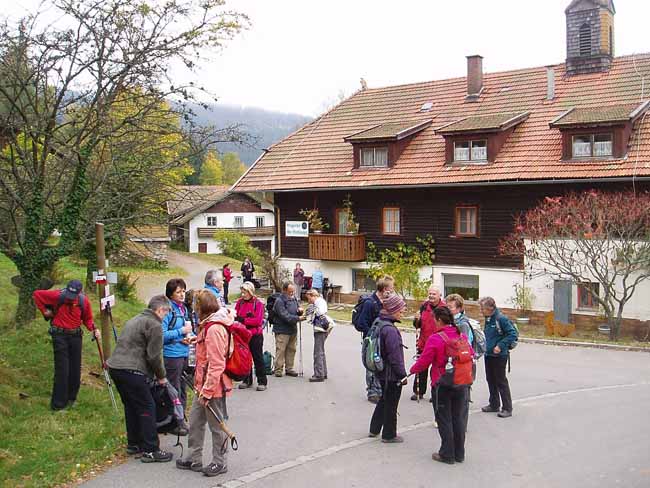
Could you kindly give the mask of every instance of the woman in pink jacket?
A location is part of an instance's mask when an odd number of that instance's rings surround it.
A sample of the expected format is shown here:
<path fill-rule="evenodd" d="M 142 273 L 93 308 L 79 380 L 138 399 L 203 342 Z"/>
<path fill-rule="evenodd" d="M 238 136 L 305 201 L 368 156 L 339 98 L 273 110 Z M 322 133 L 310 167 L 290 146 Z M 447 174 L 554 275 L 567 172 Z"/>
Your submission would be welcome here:
<path fill-rule="evenodd" d="M 448 358 L 445 352 L 446 343 L 453 343 L 461 337 L 460 330 L 455 326 L 453 316 L 446 306 L 434 308 L 434 315 L 437 323 L 442 325 L 442 330 L 431 335 L 427 341 L 423 351 L 419 358 L 409 371 L 413 375 L 425 370 L 431 365 L 431 379 L 432 391 L 435 391 L 434 411 L 441 442 L 440 450 L 432 454 L 433 460 L 449 464 L 457 462 L 463 462 L 465 457 L 465 438 L 468 416 L 468 394 L 469 386 L 457 386 L 450 387 L 439 385 L 438 381 L 445 371 L 445 367 Z M 469 347 L 472 358 L 474 351 Z M 463 334 L 464 340 L 468 338 Z"/>
<path fill-rule="evenodd" d="M 241 292 L 241 298 L 235 303 L 236 316 L 236 320 L 245 326 L 252 334 L 249 345 L 255 368 L 255 374 L 258 382 L 257 391 L 263 391 L 267 389 L 267 380 L 263 357 L 263 327 L 265 307 L 264 303 L 257 298 L 255 294 L 255 288 L 252 282 L 244 282 L 240 288 Z M 250 387 L 253 382 L 253 374 L 251 370 L 249 377 L 239 385 L 239 389 L 245 389 Z"/>
<path fill-rule="evenodd" d="M 227 435 L 220 429 L 218 421 L 208 409 L 208 405 L 222 416 L 225 421 L 228 417 L 226 399 L 232 393 L 232 381 L 225 373 L 226 359 L 228 355 L 228 332 L 225 328 L 234 322 L 234 315 L 231 310 L 220 307 L 217 297 L 209 290 L 202 290 L 197 297 L 197 311 L 199 319 L 199 328 L 196 345 L 195 389 L 200 393 L 194 400 L 189 417 L 190 426 L 188 442 L 188 457 L 176 461 L 177 468 L 201 472 L 210 477 L 227 472 Z M 205 428 L 207 422 L 212 435 L 212 460 L 205 468 L 202 463 Z M 223 445 L 226 449 L 222 452 Z"/>

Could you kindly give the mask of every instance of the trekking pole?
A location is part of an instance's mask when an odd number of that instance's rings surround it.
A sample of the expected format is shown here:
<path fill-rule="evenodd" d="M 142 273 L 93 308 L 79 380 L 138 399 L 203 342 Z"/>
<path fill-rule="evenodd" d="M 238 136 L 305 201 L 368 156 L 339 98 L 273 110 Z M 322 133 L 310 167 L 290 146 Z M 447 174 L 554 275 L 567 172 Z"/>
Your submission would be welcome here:
<path fill-rule="evenodd" d="M 106 312 L 109 318 L 112 328 L 115 341 L 117 344 L 118 336 L 116 330 L 116 329 L 112 315 L 112 311 L 111 307 L 109 303 L 107 303 L 106 306 Z"/>
<path fill-rule="evenodd" d="M 112 383 L 106 365 L 101 347 L 101 346 L 94 335 L 92 340 L 96 342 L 99 355 L 104 376 L 105 382 L 106 382 L 109 394 L 113 407 L 117 413 L 118 410 L 117 405 L 114 394 L 112 388 Z"/>
<path fill-rule="evenodd" d="M 302 340 L 302 333 L 301 335 L 302 327 L 302 322 L 300 321 L 298 322 L 299 348 L 299 376 L 302 377 L 304 376 L 303 361 Z"/>

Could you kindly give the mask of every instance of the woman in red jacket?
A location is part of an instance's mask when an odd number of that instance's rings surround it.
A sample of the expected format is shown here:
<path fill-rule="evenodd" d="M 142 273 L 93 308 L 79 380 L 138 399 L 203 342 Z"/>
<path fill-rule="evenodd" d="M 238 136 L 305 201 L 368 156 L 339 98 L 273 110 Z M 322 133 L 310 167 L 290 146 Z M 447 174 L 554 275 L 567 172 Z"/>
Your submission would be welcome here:
<path fill-rule="evenodd" d="M 263 327 L 265 306 L 263 302 L 256 297 L 254 285 L 250 282 L 244 282 L 241 287 L 241 298 L 237 301 L 235 306 L 236 314 L 236 320 L 245 326 L 252 334 L 249 344 L 255 367 L 255 373 L 258 385 L 256 391 L 264 391 L 267 387 L 267 380 L 263 357 Z M 249 377 L 239 385 L 239 389 L 246 389 L 253 385 L 253 374 L 251 370 Z"/>
<path fill-rule="evenodd" d="M 223 292 L 224 298 L 224 302 L 227 306 L 229 303 L 228 297 L 229 291 L 229 284 L 232 278 L 232 271 L 229 267 L 229 263 L 225 263 L 222 270 L 224 287 Z"/>
<path fill-rule="evenodd" d="M 435 320 L 442 326 L 442 330 L 430 336 L 419 358 L 410 370 L 411 375 L 426 370 L 431 364 L 431 382 L 432 388 L 435 392 L 434 411 L 441 442 L 440 451 L 432 453 L 432 459 L 447 464 L 464 461 L 465 455 L 464 447 L 468 416 L 468 394 L 469 386 L 460 386 L 456 385 L 452 387 L 438 385 L 439 378 L 444 374 L 447 357 L 445 349 L 447 344 L 454 343 L 461 337 L 460 331 L 454 323 L 453 317 L 447 306 L 434 308 Z M 473 358 L 473 351 L 469 345 L 470 352 Z"/>

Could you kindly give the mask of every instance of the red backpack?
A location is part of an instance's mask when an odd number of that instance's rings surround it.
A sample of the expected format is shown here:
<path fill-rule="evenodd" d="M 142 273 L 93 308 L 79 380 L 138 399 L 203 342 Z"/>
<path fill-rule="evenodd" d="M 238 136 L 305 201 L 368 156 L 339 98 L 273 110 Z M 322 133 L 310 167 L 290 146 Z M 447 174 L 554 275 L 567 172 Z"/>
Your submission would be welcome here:
<path fill-rule="evenodd" d="M 473 377 L 472 373 L 473 365 L 473 357 L 468 340 L 463 334 L 457 340 L 450 340 L 443 330 L 438 333 L 445 343 L 445 355 L 447 358 L 447 362 L 444 367 L 438 383 L 440 385 L 450 387 L 459 387 L 468 386 L 473 383 Z"/>
<path fill-rule="evenodd" d="M 233 349 L 226 359 L 225 374 L 229 376 L 233 381 L 243 381 L 248 378 L 252 370 L 253 361 L 251 352 L 249 346 L 249 342 L 252 336 L 251 332 L 242 324 L 238 322 L 234 322 L 231 326 L 224 326 L 228 332 L 228 347 L 227 351 L 230 351 L 231 339 L 233 342 Z"/>

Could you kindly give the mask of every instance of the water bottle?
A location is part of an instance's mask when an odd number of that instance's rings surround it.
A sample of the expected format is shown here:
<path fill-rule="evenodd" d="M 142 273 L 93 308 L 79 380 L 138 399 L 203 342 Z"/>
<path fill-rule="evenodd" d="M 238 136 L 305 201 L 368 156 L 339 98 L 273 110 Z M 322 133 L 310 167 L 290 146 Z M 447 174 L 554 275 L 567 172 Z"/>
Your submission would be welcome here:
<path fill-rule="evenodd" d="M 190 345 L 189 343 L 188 365 L 190 367 L 195 367 L 196 365 L 196 345 L 195 343 L 191 343 Z"/>
<path fill-rule="evenodd" d="M 453 374 L 454 370 L 454 368 L 451 357 L 449 357 L 447 362 L 445 366 L 445 374 Z"/>

